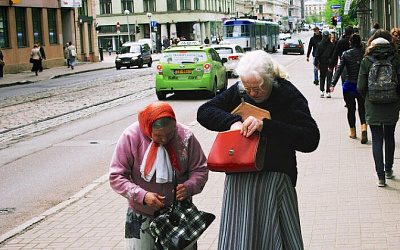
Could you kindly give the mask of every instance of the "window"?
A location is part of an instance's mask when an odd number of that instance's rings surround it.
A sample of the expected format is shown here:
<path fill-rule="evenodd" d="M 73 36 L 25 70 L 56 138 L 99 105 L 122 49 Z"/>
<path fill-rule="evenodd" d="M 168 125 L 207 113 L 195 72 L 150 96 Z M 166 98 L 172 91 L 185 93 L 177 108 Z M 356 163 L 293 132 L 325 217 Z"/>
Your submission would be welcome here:
<path fill-rule="evenodd" d="M 52 44 L 57 44 L 57 24 L 56 13 L 56 9 L 47 9 L 48 21 L 49 40 L 49 43 Z"/>
<path fill-rule="evenodd" d="M 79 16 L 88 16 L 88 9 L 87 0 L 82 0 L 82 3 L 80 8 L 78 8 L 78 12 Z"/>
<path fill-rule="evenodd" d="M 177 0 L 167 0 L 167 11 L 177 11 Z"/>
<path fill-rule="evenodd" d="M 0 7 L 0 44 L 1 48 L 9 47 L 8 27 L 7 8 L 7 7 Z"/>
<path fill-rule="evenodd" d="M 112 4 L 111 0 L 100 0 L 100 14 L 112 14 Z"/>
<path fill-rule="evenodd" d="M 194 9 L 196 10 L 200 10 L 200 0 L 194 0 Z"/>
<path fill-rule="evenodd" d="M 15 10 L 16 23 L 17 43 L 18 47 L 26 47 L 27 45 L 26 35 L 25 18 L 25 8 L 16 7 Z"/>
<path fill-rule="evenodd" d="M 42 28 L 41 9 L 37 8 L 32 8 L 32 20 L 33 32 L 33 36 L 34 42 L 40 42 L 43 46 Z"/>
<path fill-rule="evenodd" d="M 191 8 L 190 3 L 192 2 L 189 0 L 180 0 L 180 3 L 181 7 L 180 5 L 181 10 L 190 10 Z"/>
<path fill-rule="evenodd" d="M 156 10 L 156 5 L 155 0 L 144 0 L 143 3 L 144 8 L 144 12 L 155 12 Z"/>
<path fill-rule="evenodd" d="M 133 0 L 121 0 L 121 9 L 123 14 L 125 10 L 129 10 L 131 14 L 132 13 L 134 12 L 134 5 Z"/>

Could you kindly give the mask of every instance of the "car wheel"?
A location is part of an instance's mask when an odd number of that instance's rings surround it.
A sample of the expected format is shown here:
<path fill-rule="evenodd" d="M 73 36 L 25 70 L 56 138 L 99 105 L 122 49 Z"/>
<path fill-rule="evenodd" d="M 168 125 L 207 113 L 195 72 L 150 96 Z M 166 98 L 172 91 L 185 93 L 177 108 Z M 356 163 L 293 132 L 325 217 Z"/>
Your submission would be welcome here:
<path fill-rule="evenodd" d="M 287 51 L 283 51 L 283 54 L 286 55 L 287 53 Z"/>
<path fill-rule="evenodd" d="M 156 93 L 158 100 L 166 100 L 166 93 L 162 92 L 156 92 Z"/>
<path fill-rule="evenodd" d="M 302 51 L 301 50 L 300 55 L 304 55 L 304 51 Z"/>
<path fill-rule="evenodd" d="M 140 60 L 138 64 L 139 69 L 140 68 L 143 68 L 143 60 Z"/>
<path fill-rule="evenodd" d="M 212 98 L 216 96 L 218 91 L 217 84 L 217 79 L 215 78 L 212 91 L 210 91 L 210 97 Z"/>
<path fill-rule="evenodd" d="M 116 69 L 119 70 L 121 69 L 121 66 L 116 66 Z"/>
<path fill-rule="evenodd" d="M 130 69 L 130 65 L 129 66 L 128 64 L 127 69 Z"/>
<path fill-rule="evenodd" d="M 150 60 L 148 64 L 146 65 L 149 67 L 153 66 L 152 65 L 152 58 L 150 58 Z"/>

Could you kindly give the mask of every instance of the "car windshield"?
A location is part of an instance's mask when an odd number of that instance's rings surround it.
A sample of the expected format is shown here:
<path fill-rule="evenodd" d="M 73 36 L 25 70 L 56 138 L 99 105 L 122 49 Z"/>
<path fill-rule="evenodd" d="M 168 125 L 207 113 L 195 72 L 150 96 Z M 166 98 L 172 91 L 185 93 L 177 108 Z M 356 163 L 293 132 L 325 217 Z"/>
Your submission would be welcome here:
<path fill-rule="evenodd" d="M 286 43 L 291 44 L 299 44 L 299 41 L 297 40 L 292 39 L 288 39 L 287 38 Z"/>
<path fill-rule="evenodd" d="M 172 52 L 169 52 L 163 53 L 162 58 L 161 56 L 160 62 L 167 63 L 179 64 L 182 63 L 193 63 L 206 62 L 207 60 L 206 52 L 200 51 L 176 51 Z"/>
<path fill-rule="evenodd" d="M 217 48 L 213 48 L 220 54 L 231 54 L 233 53 L 233 49 L 228 47 L 215 47 Z"/>
<path fill-rule="evenodd" d="M 127 53 L 140 53 L 140 45 L 134 45 L 130 46 L 123 46 L 120 51 L 122 53 L 120 54 Z"/>

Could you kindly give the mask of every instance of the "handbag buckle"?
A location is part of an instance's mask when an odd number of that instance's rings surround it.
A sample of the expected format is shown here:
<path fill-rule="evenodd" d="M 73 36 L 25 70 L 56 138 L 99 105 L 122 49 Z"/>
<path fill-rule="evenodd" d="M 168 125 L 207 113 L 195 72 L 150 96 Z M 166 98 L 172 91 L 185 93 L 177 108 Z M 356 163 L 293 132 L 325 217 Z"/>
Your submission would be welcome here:
<path fill-rule="evenodd" d="M 230 149 L 228 152 L 229 156 L 235 155 L 234 154 L 234 149 Z"/>

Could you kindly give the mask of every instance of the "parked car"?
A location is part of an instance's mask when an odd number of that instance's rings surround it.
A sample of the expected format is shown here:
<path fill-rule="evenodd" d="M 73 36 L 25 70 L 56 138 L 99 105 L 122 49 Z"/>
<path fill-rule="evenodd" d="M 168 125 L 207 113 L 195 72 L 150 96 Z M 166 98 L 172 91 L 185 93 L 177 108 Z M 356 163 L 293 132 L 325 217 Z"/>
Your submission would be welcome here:
<path fill-rule="evenodd" d="M 168 93 L 174 93 L 182 91 L 208 91 L 212 96 L 216 95 L 218 91 L 223 91 L 227 89 L 228 81 L 225 65 L 226 59 L 221 59 L 215 49 L 208 46 L 201 45 L 200 42 L 190 41 L 180 41 L 177 46 L 172 46 L 164 50 L 156 69 L 156 93 L 159 100 L 165 100 Z"/>
<path fill-rule="evenodd" d="M 122 67 L 130 68 L 132 66 L 137 66 L 141 69 L 145 63 L 150 68 L 152 64 L 152 59 L 149 45 L 145 43 L 143 44 L 135 42 L 128 42 L 123 44 L 115 59 L 115 66 L 118 71 Z"/>
<path fill-rule="evenodd" d="M 218 44 L 214 44 L 210 46 L 215 49 L 218 53 L 221 58 L 225 58 L 227 61 L 224 65 L 226 68 L 228 75 L 228 77 L 231 77 L 234 73 L 234 71 L 238 63 L 245 53 L 242 47 L 236 44 L 222 43 Z"/>
<path fill-rule="evenodd" d="M 291 33 L 290 32 L 288 33 L 279 33 L 279 39 L 282 40 L 286 40 L 291 38 Z"/>
<path fill-rule="evenodd" d="M 289 39 L 285 41 L 283 45 L 283 54 L 294 53 L 298 53 L 301 55 L 305 54 L 304 53 L 304 44 L 302 40 L 300 39 Z"/>

